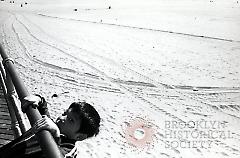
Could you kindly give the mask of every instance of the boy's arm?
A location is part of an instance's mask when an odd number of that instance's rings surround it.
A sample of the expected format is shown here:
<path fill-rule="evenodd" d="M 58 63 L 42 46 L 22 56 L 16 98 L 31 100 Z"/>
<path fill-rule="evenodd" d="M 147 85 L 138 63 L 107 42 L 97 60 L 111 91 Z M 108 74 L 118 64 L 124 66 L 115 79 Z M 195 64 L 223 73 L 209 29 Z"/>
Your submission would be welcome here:
<path fill-rule="evenodd" d="M 27 142 L 26 140 L 28 139 L 28 140 L 32 140 L 30 137 L 34 135 L 34 131 L 32 127 L 31 129 L 30 129 L 24 133 L 19 137 L 16 138 L 12 141 L 7 144 L 6 144 L 0 148 L 0 158 L 3 157 L 13 157 L 12 153 L 13 154 L 18 155 L 19 158 L 21 157 L 20 155 L 24 154 L 25 150 L 27 147 Z M 29 138 L 31 139 L 29 139 L 27 138 Z"/>

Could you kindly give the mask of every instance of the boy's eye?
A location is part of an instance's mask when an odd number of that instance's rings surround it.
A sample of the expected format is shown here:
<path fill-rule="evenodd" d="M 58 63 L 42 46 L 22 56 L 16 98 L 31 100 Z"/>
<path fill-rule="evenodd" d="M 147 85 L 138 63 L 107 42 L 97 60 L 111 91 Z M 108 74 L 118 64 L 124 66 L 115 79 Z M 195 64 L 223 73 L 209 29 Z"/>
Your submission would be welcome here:
<path fill-rule="evenodd" d="M 61 115 L 64 116 L 67 114 L 66 111 Z"/>
<path fill-rule="evenodd" d="M 67 115 L 68 111 L 68 109 L 66 109 L 62 115 L 65 116 Z"/>

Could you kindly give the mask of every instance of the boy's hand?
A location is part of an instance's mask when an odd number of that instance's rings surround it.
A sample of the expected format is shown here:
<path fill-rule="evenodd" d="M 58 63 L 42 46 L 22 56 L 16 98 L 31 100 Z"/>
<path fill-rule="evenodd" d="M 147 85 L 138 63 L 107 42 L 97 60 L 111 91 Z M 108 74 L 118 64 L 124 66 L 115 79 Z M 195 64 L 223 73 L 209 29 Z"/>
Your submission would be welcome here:
<path fill-rule="evenodd" d="M 43 97 L 38 94 L 34 94 L 36 95 L 30 95 L 24 98 L 24 100 L 22 106 L 22 111 L 25 113 L 28 107 L 31 106 L 34 108 L 38 108 L 39 111 L 41 115 L 48 115 L 46 116 L 50 117 L 50 115 L 48 111 L 47 103 L 44 97 Z"/>
<path fill-rule="evenodd" d="M 60 137 L 60 131 L 56 124 L 48 117 L 45 115 L 43 115 L 43 118 L 39 120 L 34 124 L 33 129 L 34 129 L 34 133 L 37 133 L 42 130 L 46 130 L 50 131 L 53 136 L 53 137 L 57 138 Z"/>
<path fill-rule="evenodd" d="M 22 111 L 25 112 L 26 112 L 27 109 L 31 104 L 33 107 L 34 108 L 38 107 L 38 105 L 41 101 L 41 98 L 38 96 L 34 95 L 30 95 L 26 97 L 25 96 L 24 101 L 21 107 L 22 107 Z"/>

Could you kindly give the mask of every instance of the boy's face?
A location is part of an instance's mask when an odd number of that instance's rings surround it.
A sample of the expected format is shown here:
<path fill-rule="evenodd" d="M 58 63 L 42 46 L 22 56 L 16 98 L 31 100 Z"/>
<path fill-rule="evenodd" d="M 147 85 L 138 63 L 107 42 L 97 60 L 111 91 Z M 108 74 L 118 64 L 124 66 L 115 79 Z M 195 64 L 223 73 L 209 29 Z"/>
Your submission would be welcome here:
<path fill-rule="evenodd" d="M 63 113 L 62 116 L 58 117 L 56 121 L 56 123 L 59 128 L 61 134 L 63 134 L 70 139 L 79 140 L 81 136 L 80 132 L 79 134 L 78 132 L 80 128 L 81 124 L 81 120 L 77 114 L 73 112 L 71 108 L 70 108 L 66 110 L 67 111 Z"/>

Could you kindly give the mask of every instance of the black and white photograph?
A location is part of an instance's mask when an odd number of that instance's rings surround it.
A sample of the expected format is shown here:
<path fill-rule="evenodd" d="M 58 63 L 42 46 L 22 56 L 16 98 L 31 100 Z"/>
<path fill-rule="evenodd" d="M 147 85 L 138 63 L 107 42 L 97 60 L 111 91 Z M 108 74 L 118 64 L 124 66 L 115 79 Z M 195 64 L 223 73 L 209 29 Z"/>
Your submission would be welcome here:
<path fill-rule="evenodd" d="M 0 158 L 240 158 L 240 0 L 234 0 L 0 0 L 0 123 Z"/>

